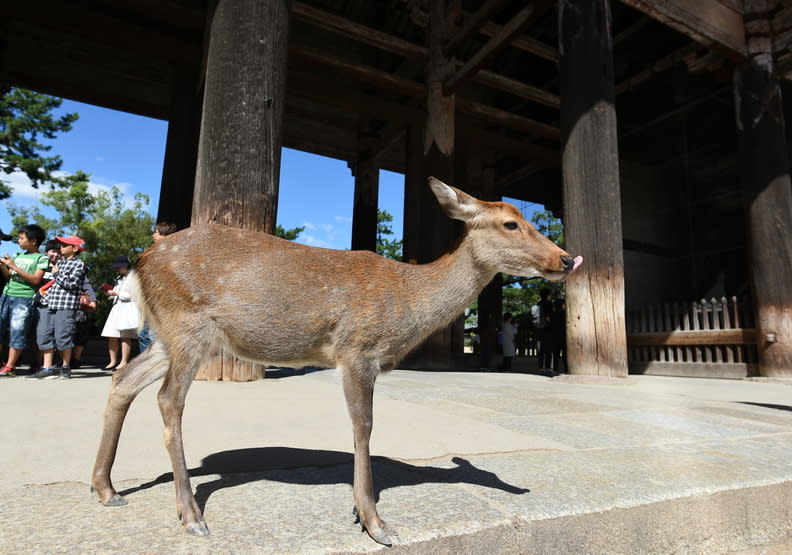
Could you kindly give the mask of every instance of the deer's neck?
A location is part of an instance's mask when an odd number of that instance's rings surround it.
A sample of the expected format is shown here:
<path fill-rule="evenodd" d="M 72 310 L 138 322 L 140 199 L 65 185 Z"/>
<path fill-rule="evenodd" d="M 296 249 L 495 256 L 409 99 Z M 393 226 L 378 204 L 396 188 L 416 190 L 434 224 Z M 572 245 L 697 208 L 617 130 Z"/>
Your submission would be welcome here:
<path fill-rule="evenodd" d="M 494 272 L 475 263 L 470 247 L 463 241 L 457 249 L 433 262 L 416 267 L 415 293 L 415 308 L 419 310 L 421 324 L 431 332 L 447 324 L 455 317 L 464 311 L 494 276 Z"/>

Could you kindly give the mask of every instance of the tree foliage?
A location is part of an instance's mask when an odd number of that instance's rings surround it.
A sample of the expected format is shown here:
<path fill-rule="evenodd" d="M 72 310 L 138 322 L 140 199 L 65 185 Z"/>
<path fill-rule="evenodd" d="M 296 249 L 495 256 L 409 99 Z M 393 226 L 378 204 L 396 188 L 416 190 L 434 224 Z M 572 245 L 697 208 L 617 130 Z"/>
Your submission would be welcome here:
<path fill-rule="evenodd" d="M 394 234 L 391 224 L 393 220 L 393 216 L 388 211 L 379 209 L 378 208 L 377 216 L 376 252 L 384 257 L 399 260 L 402 258 L 403 241 L 392 239 L 389 237 Z"/>
<path fill-rule="evenodd" d="M 293 228 L 286 230 L 280 224 L 276 225 L 275 236 L 288 240 L 292 241 L 296 240 L 305 228 L 304 226 Z"/>
<path fill-rule="evenodd" d="M 41 142 L 41 139 L 54 139 L 57 134 L 71 130 L 73 124 L 78 118 L 77 114 L 66 114 L 60 117 L 53 116 L 52 112 L 62 104 L 62 99 L 18 88 L 12 88 L 0 96 L 0 171 L 7 175 L 19 171 L 26 173 L 35 189 L 44 184 L 61 187 L 70 185 L 68 179 L 54 175 L 61 167 L 62 161 L 59 156 L 44 156 L 52 147 Z M 8 198 L 12 192 L 8 182 L 0 179 L 0 199 Z"/>

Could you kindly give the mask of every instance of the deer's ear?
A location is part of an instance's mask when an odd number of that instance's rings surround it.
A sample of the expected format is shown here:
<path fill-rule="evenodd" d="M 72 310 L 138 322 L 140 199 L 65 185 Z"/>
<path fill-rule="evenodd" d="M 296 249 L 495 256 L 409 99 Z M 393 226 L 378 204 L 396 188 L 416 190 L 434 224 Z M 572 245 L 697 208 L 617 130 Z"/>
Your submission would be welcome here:
<path fill-rule="evenodd" d="M 463 221 L 467 221 L 475 215 L 478 209 L 478 201 L 473 197 L 456 188 L 447 185 L 441 181 L 433 177 L 429 177 L 428 182 L 444 211 L 449 217 Z"/>

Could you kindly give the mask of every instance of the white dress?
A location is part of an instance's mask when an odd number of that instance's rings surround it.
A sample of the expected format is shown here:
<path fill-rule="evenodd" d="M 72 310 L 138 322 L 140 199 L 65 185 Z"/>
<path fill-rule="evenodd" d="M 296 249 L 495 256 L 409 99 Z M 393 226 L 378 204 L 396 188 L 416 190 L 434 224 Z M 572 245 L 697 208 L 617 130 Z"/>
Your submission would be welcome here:
<path fill-rule="evenodd" d="M 121 330 L 117 329 L 117 321 L 119 317 L 119 308 L 121 303 L 133 303 L 130 293 L 126 287 L 128 274 L 120 279 L 113 289 L 119 294 L 113 298 L 113 306 L 107 318 L 101 334 L 102 337 L 133 338 L 137 337 L 137 329 L 125 329 Z"/>

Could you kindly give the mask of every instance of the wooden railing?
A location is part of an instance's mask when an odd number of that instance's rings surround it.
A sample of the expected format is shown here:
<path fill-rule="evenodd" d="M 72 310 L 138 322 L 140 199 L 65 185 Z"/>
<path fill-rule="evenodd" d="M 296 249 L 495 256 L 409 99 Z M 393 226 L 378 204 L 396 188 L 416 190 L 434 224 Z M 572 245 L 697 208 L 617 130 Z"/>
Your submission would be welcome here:
<path fill-rule="evenodd" d="M 754 326 L 752 308 L 746 300 L 724 298 L 688 303 L 670 303 L 628 311 L 626 317 L 629 366 L 631 373 L 712 377 L 743 377 L 753 375 L 756 367 L 756 351 L 757 335 Z"/>

